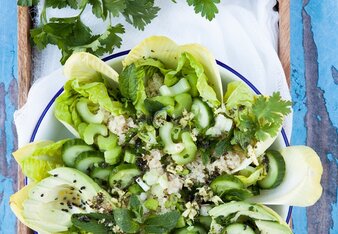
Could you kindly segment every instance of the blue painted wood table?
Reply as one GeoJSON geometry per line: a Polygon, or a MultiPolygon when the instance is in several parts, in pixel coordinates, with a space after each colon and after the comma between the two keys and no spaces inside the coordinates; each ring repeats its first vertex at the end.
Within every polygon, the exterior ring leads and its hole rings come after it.
{"type": "MultiPolygon", "coordinates": [[[[310,233],[317,234],[338,234],[338,207],[337,203],[338,163],[338,58],[338,13],[338,0],[333,0],[291,0],[291,91],[294,104],[294,123],[291,144],[305,144],[314,148],[320,155],[324,168],[322,182],[324,189],[322,197],[312,208],[293,208],[293,229],[296,234],[310,233]]],[[[16,233],[16,220],[8,205],[10,195],[17,189],[17,167],[10,153],[17,147],[15,128],[13,122],[13,114],[18,105],[17,58],[17,14],[16,1],[7,1],[3,0],[0,10],[1,19],[0,24],[0,233],[16,233]]]]}

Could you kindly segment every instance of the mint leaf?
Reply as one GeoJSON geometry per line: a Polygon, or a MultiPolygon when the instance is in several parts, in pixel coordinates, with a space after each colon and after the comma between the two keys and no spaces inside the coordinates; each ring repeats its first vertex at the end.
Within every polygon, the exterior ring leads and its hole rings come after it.
{"type": "Polygon", "coordinates": [[[123,232],[128,233],[136,233],[139,231],[140,225],[132,219],[132,212],[127,209],[123,208],[119,208],[114,210],[113,209],[114,218],[117,225],[121,228],[123,232]]]}
{"type": "Polygon", "coordinates": [[[218,10],[216,4],[221,2],[219,1],[221,0],[187,0],[188,5],[190,6],[194,6],[195,13],[201,13],[202,16],[206,18],[210,21],[213,19],[218,12],[218,10]]]}
{"type": "Polygon", "coordinates": [[[143,212],[143,208],[141,203],[138,198],[137,195],[133,194],[134,195],[131,195],[129,202],[129,208],[131,209],[135,216],[137,221],[140,223],[142,223],[143,212]]]}
{"type": "Polygon", "coordinates": [[[131,101],[135,107],[136,110],[145,113],[147,113],[144,106],[144,100],[147,98],[144,85],[145,70],[142,67],[138,68],[133,64],[128,66],[121,72],[121,73],[119,77],[119,88],[121,92],[122,96],[123,96],[131,101]]]}
{"type": "Polygon", "coordinates": [[[72,224],[76,227],[80,229],[82,231],[90,232],[96,234],[109,234],[109,233],[113,234],[112,228],[114,223],[115,223],[113,215],[109,214],[93,213],[90,213],[86,214],[73,214],[71,218],[72,224]]]}
{"type": "Polygon", "coordinates": [[[145,220],[144,225],[144,229],[145,233],[165,233],[169,232],[173,229],[174,229],[180,217],[180,213],[177,211],[172,211],[153,217],[151,217],[145,220]]]}
{"type": "Polygon", "coordinates": [[[215,146],[215,150],[213,155],[216,157],[219,157],[223,155],[223,154],[231,149],[231,145],[229,143],[229,139],[224,139],[219,141],[218,141],[215,146]]]}
{"type": "Polygon", "coordinates": [[[144,30],[144,27],[152,21],[157,15],[160,9],[159,7],[154,6],[154,0],[125,0],[126,4],[126,7],[122,13],[128,23],[132,24],[135,28],[142,30],[144,30]]]}

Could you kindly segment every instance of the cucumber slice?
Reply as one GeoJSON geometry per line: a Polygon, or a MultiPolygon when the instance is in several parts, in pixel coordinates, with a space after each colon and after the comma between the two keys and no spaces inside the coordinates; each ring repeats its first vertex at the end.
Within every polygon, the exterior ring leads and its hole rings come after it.
{"type": "Polygon", "coordinates": [[[75,160],[80,153],[93,150],[95,149],[93,147],[88,145],[81,139],[72,139],[66,142],[65,142],[62,148],[62,158],[65,164],[70,167],[74,167],[75,160]]]}
{"type": "Polygon", "coordinates": [[[117,186],[118,185],[122,188],[124,188],[128,186],[132,182],[133,178],[140,175],[142,173],[141,172],[137,167],[136,165],[132,164],[122,164],[118,166],[111,172],[111,173],[109,177],[109,183],[111,187],[117,186]]]}
{"type": "Polygon", "coordinates": [[[171,96],[169,97],[175,96],[179,94],[188,92],[191,88],[189,83],[187,79],[183,78],[182,78],[174,85],[170,87],[164,85],[160,87],[159,91],[162,96],[171,96]]]}
{"type": "Polygon", "coordinates": [[[255,234],[254,230],[249,226],[245,224],[239,223],[235,223],[231,224],[224,229],[222,233],[227,234],[255,234]]]}
{"type": "Polygon", "coordinates": [[[85,173],[89,171],[89,168],[96,164],[104,162],[104,158],[102,153],[98,151],[88,151],[84,152],[81,152],[83,153],[79,154],[75,161],[75,165],[74,163],[75,168],[85,173]]]}
{"type": "Polygon", "coordinates": [[[242,201],[247,199],[253,196],[253,193],[249,190],[245,188],[244,189],[238,188],[233,188],[231,189],[227,189],[221,196],[222,200],[225,201],[242,201]]]}
{"type": "Polygon", "coordinates": [[[136,162],[136,155],[132,152],[130,150],[126,150],[124,156],[124,160],[126,163],[130,163],[132,164],[136,162]]]}
{"type": "Polygon", "coordinates": [[[97,135],[107,136],[108,134],[108,129],[105,125],[101,124],[94,124],[90,123],[92,124],[88,124],[84,130],[83,134],[83,138],[85,142],[89,145],[92,145],[94,142],[94,137],[97,135]]]}
{"type": "Polygon", "coordinates": [[[104,119],[104,114],[102,111],[98,110],[96,114],[92,113],[89,109],[88,104],[89,104],[89,100],[85,99],[81,99],[76,105],[76,108],[82,119],[88,123],[92,123],[101,124],[104,119]]]}
{"type": "Polygon", "coordinates": [[[265,178],[259,181],[258,180],[258,184],[261,188],[266,189],[271,189],[276,187],[281,184],[284,178],[285,174],[285,162],[283,157],[278,151],[270,150],[268,151],[267,151],[265,156],[268,161],[267,170],[267,174],[265,178]]]}
{"type": "Polygon", "coordinates": [[[111,165],[113,165],[119,163],[121,160],[122,154],[121,156],[122,151],[122,147],[120,146],[116,146],[116,147],[110,150],[104,152],[104,154],[105,162],[111,165]]]}
{"type": "Polygon", "coordinates": [[[204,102],[201,100],[197,98],[196,97],[193,101],[192,108],[191,106],[191,111],[194,115],[194,121],[197,127],[203,129],[210,127],[211,123],[213,119],[213,115],[211,110],[209,106],[204,102]]]}
{"type": "Polygon", "coordinates": [[[233,189],[244,189],[245,187],[241,180],[232,175],[222,175],[215,178],[210,185],[211,188],[213,192],[214,192],[218,195],[221,195],[228,190],[233,189]]]}
{"type": "Polygon", "coordinates": [[[90,175],[92,178],[96,178],[104,181],[108,181],[109,176],[111,172],[114,169],[111,167],[104,167],[106,168],[98,167],[94,167],[90,174],[90,175]]]}

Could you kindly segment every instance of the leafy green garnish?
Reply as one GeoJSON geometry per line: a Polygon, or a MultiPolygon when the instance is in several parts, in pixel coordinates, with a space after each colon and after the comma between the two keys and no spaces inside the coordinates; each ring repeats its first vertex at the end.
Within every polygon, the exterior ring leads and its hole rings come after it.
{"type": "Polygon", "coordinates": [[[131,195],[129,202],[129,208],[131,209],[135,216],[135,220],[140,223],[142,223],[143,215],[143,208],[141,203],[138,198],[134,193],[133,195],[131,195]]]}
{"type": "Polygon", "coordinates": [[[218,10],[216,4],[221,2],[219,1],[221,0],[187,0],[189,6],[194,6],[194,9],[196,13],[201,13],[201,15],[211,21],[215,16],[218,12],[218,10]]]}
{"type": "Polygon", "coordinates": [[[291,112],[291,102],[282,99],[279,92],[275,92],[269,97],[261,95],[256,96],[251,107],[247,107],[242,110],[238,112],[238,117],[236,121],[236,127],[234,131],[234,136],[230,143],[235,144],[239,144],[243,148],[248,147],[246,146],[251,143],[254,138],[258,141],[264,141],[269,137],[273,137],[277,135],[279,130],[282,125],[284,117],[291,112]]]}
{"type": "Polygon", "coordinates": [[[73,214],[71,218],[72,224],[76,227],[80,229],[82,231],[84,231],[97,234],[109,234],[109,233],[113,234],[112,228],[115,222],[114,217],[112,214],[92,213],[88,213],[86,214],[73,214]]]}
{"type": "Polygon", "coordinates": [[[154,6],[154,1],[144,0],[125,0],[126,6],[122,14],[125,18],[127,22],[131,24],[136,28],[144,31],[144,27],[152,21],[157,15],[160,9],[159,7],[154,6]]]}
{"type": "Polygon", "coordinates": [[[167,233],[174,229],[180,217],[180,213],[177,211],[171,211],[166,213],[152,217],[148,218],[144,223],[144,227],[145,233],[167,233]]]}
{"type": "Polygon", "coordinates": [[[59,8],[59,9],[64,8],[68,6],[72,8],[73,9],[78,9],[78,1],[76,0],[47,0],[45,1],[46,7],[59,8]]]}
{"type": "Polygon", "coordinates": [[[63,161],[61,156],[62,146],[69,139],[65,139],[57,142],[47,141],[34,142],[23,147],[14,152],[13,151],[13,155],[16,160],[20,166],[24,174],[29,178],[35,181],[40,181],[45,178],[50,176],[49,171],[55,168],[63,166],[63,161]]]}
{"type": "MultiPolygon", "coordinates": [[[[124,26],[120,24],[112,26],[112,17],[117,17],[122,15],[128,23],[140,30],[144,30],[145,26],[151,22],[157,15],[160,10],[155,4],[155,0],[85,0],[81,1],[75,0],[45,0],[41,14],[41,25],[31,31],[31,37],[39,49],[43,49],[49,44],[56,45],[61,51],[62,57],[60,61],[63,65],[71,54],[76,51],[86,51],[100,57],[105,53],[112,53],[115,47],[120,48],[122,40],[121,35],[125,33],[124,26]],[[89,4],[92,9],[92,14],[104,21],[109,21],[109,25],[102,34],[93,35],[89,27],[84,24],[81,20],[81,16],[85,9],[89,4]],[[64,17],[47,19],[47,14],[46,12],[48,8],[55,8],[62,9],[67,7],[80,10],[79,14],[74,17],[64,17]]],[[[200,14],[210,20],[212,20],[218,12],[216,5],[220,0],[187,0],[188,6],[194,6],[195,12],[200,14]]],[[[39,4],[39,0],[18,0],[17,4],[20,6],[31,6],[39,4]]]]}
{"type": "Polygon", "coordinates": [[[64,18],[51,18],[50,22],[31,30],[31,35],[35,43],[39,49],[44,49],[49,44],[57,45],[62,52],[61,64],[63,64],[73,52],[78,51],[88,52],[99,56],[112,51],[114,47],[120,47],[122,40],[119,35],[124,34],[124,27],[120,24],[113,26],[109,25],[104,33],[100,35],[92,35],[90,28],[83,24],[79,16],[74,17],[64,18]]]}
{"type": "Polygon", "coordinates": [[[123,208],[119,208],[113,210],[114,217],[116,224],[120,227],[123,232],[128,233],[136,233],[139,231],[140,227],[139,223],[133,220],[133,214],[130,210],[123,208]]]}

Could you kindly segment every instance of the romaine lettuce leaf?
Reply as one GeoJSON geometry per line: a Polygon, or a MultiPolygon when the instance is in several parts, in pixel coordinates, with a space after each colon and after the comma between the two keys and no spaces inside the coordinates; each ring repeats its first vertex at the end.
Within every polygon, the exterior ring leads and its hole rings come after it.
{"type": "Polygon", "coordinates": [[[63,161],[61,155],[62,145],[69,139],[65,139],[57,142],[49,141],[34,142],[23,147],[14,152],[13,151],[13,155],[16,160],[20,166],[24,174],[29,178],[35,181],[39,181],[49,176],[48,171],[49,171],[55,168],[63,166],[63,161]]]}
{"type": "Polygon", "coordinates": [[[203,66],[189,53],[186,52],[181,54],[180,59],[179,57],[177,68],[174,70],[169,71],[165,74],[165,78],[164,82],[166,86],[171,86],[179,81],[179,77],[187,77],[188,80],[191,87],[193,87],[191,91],[192,96],[200,96],[203,100],[203,101],[207,102],[210,107],[218,107],[221,102],[217,98],[215,90],[208,84],[208,78],[205,74],[203,66]]]}
{"type": "Polygon", "coordinates": [[[251,106],[253,102],[254,98],[254,94],[253,93],[246,84],[241,81],[232,81],[234,82],[230,82],[227,86],[227,90],[224,96],[224,101],[226,104],[227,111],[236,108],[241,105],[242,106],[251,106]]]}
{"type": "Polygon", "coordinates": [[[104,83],[100,82],[93,82],[85,84],[79,83],[79,81],[75,79],[73,80],[72,81],[72,88],[83,97],[87,97],[90,101],[96,104],[98,104],[103,108],[108,111],[113,115],[120,115],[124,112],[123,108],[122,103],[118,102],[119,101],[114,101],[109,97],[107,89],[104,83]]]}

